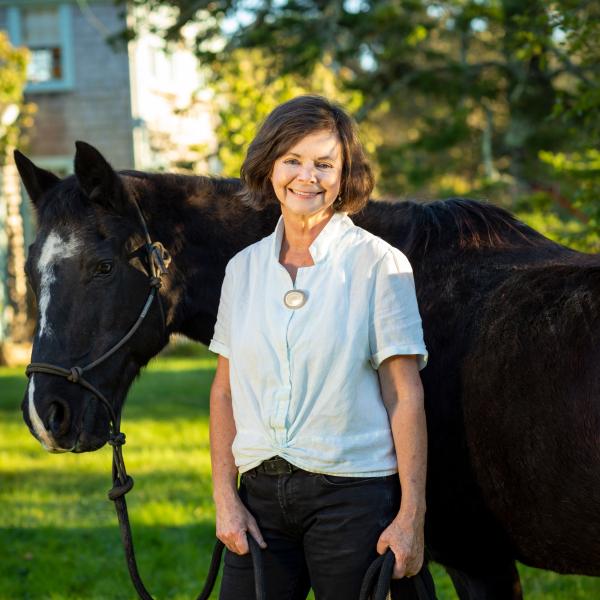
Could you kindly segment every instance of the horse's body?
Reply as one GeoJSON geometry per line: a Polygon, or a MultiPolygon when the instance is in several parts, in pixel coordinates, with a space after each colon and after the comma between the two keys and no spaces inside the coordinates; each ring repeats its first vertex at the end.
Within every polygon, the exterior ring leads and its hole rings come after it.
{"type": "MultiPolygon", "coordinates": [[[[600,259],[555,244],[496,207],[455,199],[426,205],[373,203],[352,220],[404,251],[412,262],[430,361],[423,373],[429,438],[426,538],[428,554],[448,568],[461,599],[520,598],[521,591],[514,560],[563,573],[600,574],[600,259]]],[[[240,205],[235,196],[239,181],[125,172],[118,177],[95,150],[80,143],[76,158],[76,175],[60,182],[19,155],[18,167],[39,215],[40,231],[29,257],[29,277],[44,305],[34,344],[33,358],[70,366],[77,360],[97,356],[119,337],[136,317],[148,289],[133,249],[140,244],[139,226],[131,210],[131,197],[138,198],[153,238],[162,242],[174,259],[161,294],[167,316],[167,333],[159,331],[157,315],[105,367],[89,377],[119,406],[139,369],[167,343],[169,334],[178,332],[207,344],[212,336],[225,265],[236,252],[273,231],[279,211],[257,212],[240,205]],[[51,235],[72,245],[71,254],[48,253],[51,235]],[[113,272],[105,278],[95,266],[110,256],[113,272]],[[94,313],[81,308],[95,302],[94,313]]],[[[53,450],[91,451],[107,441],[107,416],[91,395],[82,399],[80,390],[61,379],[35,375],[23,404],[25,419],[34,434],[53,450]]]]}

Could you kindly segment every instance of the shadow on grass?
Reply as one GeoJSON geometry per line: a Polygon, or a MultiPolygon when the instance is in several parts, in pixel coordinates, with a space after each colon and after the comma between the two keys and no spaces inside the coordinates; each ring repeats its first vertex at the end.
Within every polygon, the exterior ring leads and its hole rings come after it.
{"type": "MultiPolygon", "coordinates": [[[[0,564],[0,599],[79,598],[89,600],[128,600],[136,597],[128,575],[117,526],[112,527],[72,528],[67,524],[63,527],[13,528],[0,528],[0,545],[2,557],[0,564]]],[[[214,526],[211,522],[177,527],[137,526],[133,534],[140,571],[150,592],[161,598],[191,598],[199,593],[207,573],[214,539],[214,526]]]]}

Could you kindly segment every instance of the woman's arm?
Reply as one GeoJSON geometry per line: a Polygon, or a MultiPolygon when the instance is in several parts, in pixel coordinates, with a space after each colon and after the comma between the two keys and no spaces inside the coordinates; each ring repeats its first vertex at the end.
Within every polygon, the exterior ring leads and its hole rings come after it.
{"type": "Polygon", "coordinates": [[[213,493],[216,509],[216,535],[226,546],[229,550],[238,554],[245,554],[249,552],[246,533],[248,530],[261,547],[267,547],[254,518],[242,503],[237,492],[237,470],[231,448],[236,434],[229,379],[229,360],[219,354],[216,372],[210,392],[210,442],[213,488],[213,493]]]}
{"type": "Polygon", "coordinates": [[[401,504],[399,512],[393,521],[380,536],[376,550],[382,555],[389,546],[394,552],[396,560],[393,576],[397,578],[414,575],[419,572],[423,563],[424,545],[425,489],[427,456],[427,437],[422,385],[415,356],[393,356],[384,361],[380,366],[378,371],[383,399],[389,418],[396,452],[401,490],[401,504]]]}

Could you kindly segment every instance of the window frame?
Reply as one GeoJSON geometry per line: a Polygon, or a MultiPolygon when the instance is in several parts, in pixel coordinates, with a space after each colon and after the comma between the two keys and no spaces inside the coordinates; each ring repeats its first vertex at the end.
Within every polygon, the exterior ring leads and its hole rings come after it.
{"type": "MultiPolygon", "coordinates": [[[[71,5],[64,3],[57,5],[59,23],[61,56],[62,78],[56,79],[41,82],[26,82],[25,93],[68,91],[74,89],[74,61],[72,15],[71,5]]],[[[11,43],[16,46],[22,46],[22,11],[42,7],[41,3],[37,5],[11,6],[7,7],[7,27],[11,43]]]]}

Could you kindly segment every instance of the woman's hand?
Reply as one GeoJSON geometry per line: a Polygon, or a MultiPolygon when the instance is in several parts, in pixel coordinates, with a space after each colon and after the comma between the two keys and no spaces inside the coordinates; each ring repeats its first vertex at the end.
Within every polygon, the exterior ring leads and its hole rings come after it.
{"type": "Polygon", "coordinates": [[[246,533],[250,533],[262,549],[266,548],[266,544],[259,529],[255,519],[244,505],[237,495],[227,500],[220,501],[216,503],[216,537],[225,544],[230,551],[240,555],[249,553],[249,547],[246,533]]]}
{"type": "Polygon", "coordinates": [[[406,521],[399,514],[382,533],[377,544],[377,550],[378,554],[384,554],[388,547],[393,551],[396,559],[392,577],[397,579],[416,575],[422,568],[424,557],[424,529],[422,520],[414,520],[406,521]]]}

